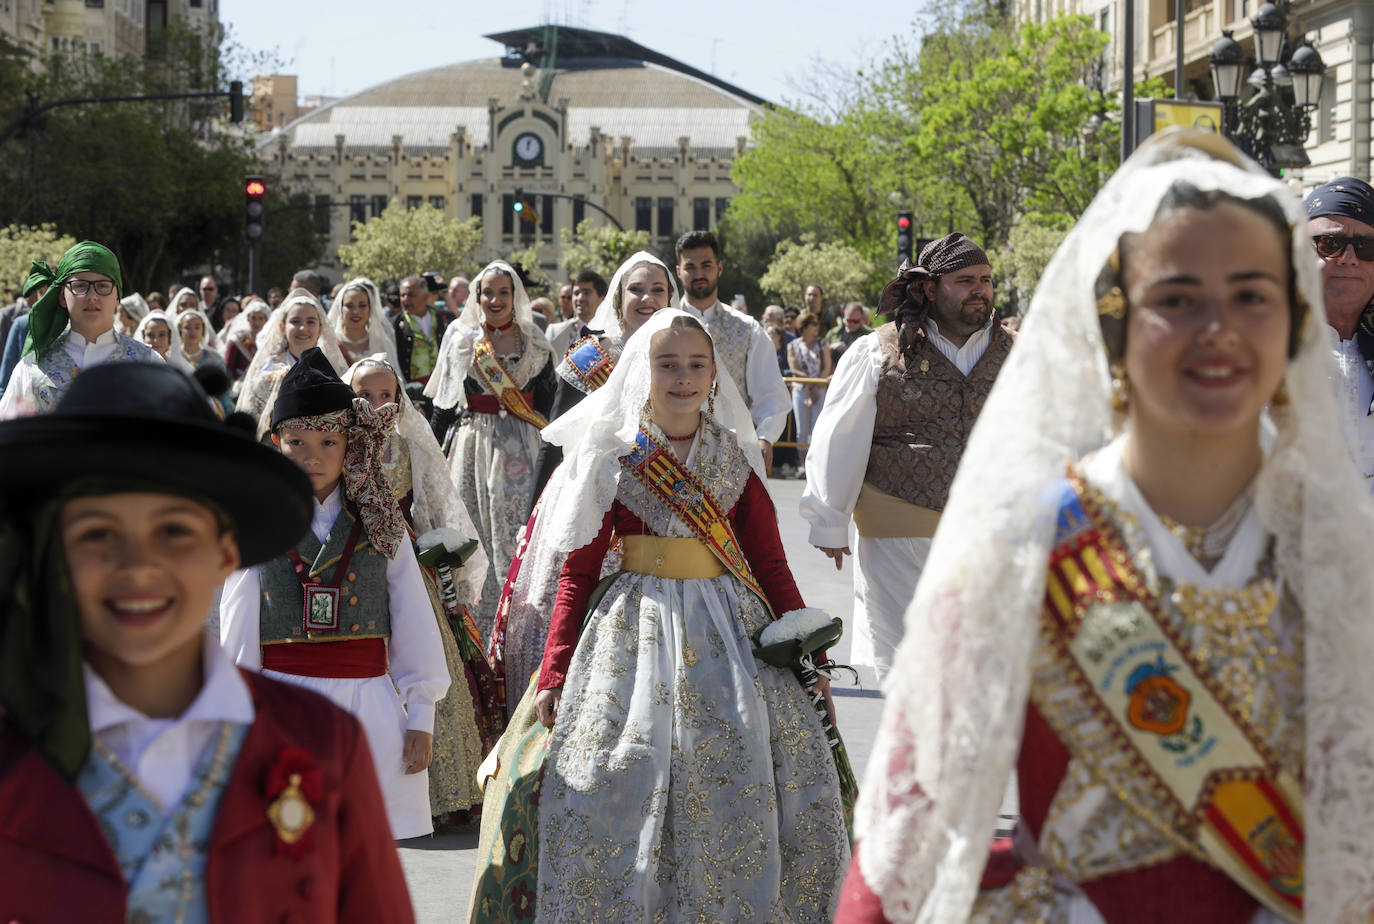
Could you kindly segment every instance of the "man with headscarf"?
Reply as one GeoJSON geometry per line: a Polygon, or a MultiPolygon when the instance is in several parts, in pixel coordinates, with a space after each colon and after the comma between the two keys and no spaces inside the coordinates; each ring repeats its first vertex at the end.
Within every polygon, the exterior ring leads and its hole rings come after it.
{"type": "Polygon", "coordinates": [[[84,241],[68,249],[54,271],[41,261],[33,261],[29,282],[35,291],[42,284],[48,288],[26,317],[29,325],[20,361],[0,401],[0,420],[28,416],[48,412],[82,371],[102,363],[123,361],[161,362],[152,348],[114,330],[118,299],[124,294],[119,261],[111,251],[96,242],[84,241]]]}
{"type": "Polygon", "coordinates": [[[854,341],[839,362],[810,444],[801,513],[811,524],[810,541],[840,566],[849,549],[848,528],[851,515],[857,531],[855,586],[855,663],[872,663],[880,681],[892,667],[892,658],[903,631],[903,616],[913,594],[952,481],[972,427],[1011,348],[1012,337],[995,318],[990,260],[979,246],[959,232],[927,244],[915,265],[905,262],[882,294],[881,309],[897,319],[854,341]]]}
{"type": "MultiPolygon", "coordinates": [[[[13,303],[0,310],[0,381],[0,395],[2,395],[21,357],[29,325],[28,316],[32,307],[30,296],[36,301],[42,298],[48,288],[47,272],[35,271],[30,273],[22,287],[20,297],[13,303]]],[[[46,270],[47,264],[42,261],[34,261],[46,270]]]]}
{"type": "Polygon", "coordinates": [[[676,243],[677,274],[683,288],[682,309],[702,320],[713,339],[717,359],[728,371],[750,410],[766,468],[772,467],[772,447],[784,430],[791,407],[791,398],[778,365],[776,348],[760,323],[747,314],[720,301],[718,293],[722,264],[718,241],[711,231],[694,230],[682,235],[676,243]]]}
{"type": "Polygon", "coordinates": [[[1374,188],[1362,180],[1345,176],[1315,189],[1305,200],[1311,237],[1322,272],[1324,304],[1339,379],[1336,383],[1343,430],[1358,470],[1368,479],[1374,479],[1374,291],[1374,188]]]}

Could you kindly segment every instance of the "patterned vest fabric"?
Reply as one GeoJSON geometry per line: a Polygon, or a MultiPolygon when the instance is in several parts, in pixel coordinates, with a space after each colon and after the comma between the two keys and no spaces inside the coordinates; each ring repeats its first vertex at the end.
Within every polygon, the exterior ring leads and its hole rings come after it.
{"type": "Polygon", "coordinates": [[[752,407],[746,375],[746,364],[754,330],[758,323],[718,302],[715,308],[714,317],[703,322],[714,341],[714,347],[717,361],[729,372],[747,406],[752,407]]]}
{"type": "Polygon", "coordinates": [[[94,748],[75,783],[97,819],[129,887],[127,920],[136,924],[177,921],[186,924],[209,924],[209,911],[204,883],[208,852],[220,800],[231,775],[249,725],[224,722],[205,748],[180,803],[168,814],[139,787],[133,774],[100,746],[94,748]]]}
{"type": "MultiPolygon", "coordinates": [[[[390,637],[390,613],[387,575],[388,559],[374,547],[363,531],[340,584],[340,629],[336,632],[305,631],[303,620],[304,595],[300,581],[289,558],[283,554],[260,567],[261,600],[260,619],[260,644],[328,642],[390,637]]],[[[345,503],[323,546],[310,531],[298,542],[296,549],[302,560],[309,563],[311,582],[331,584],[357,516],[345,503]]]]}
{"type": "MultiPolygon", "coordinates": [[[[42,374],[35,383],[35,396],[40,406],[44,409],[54,407],[79,373],[76,363],[66,351],[71,333],[69,328],[57,338],[36,362],[36,369],[42,374]]],[[[103,362],[149,362],[160,361],[151,347],[117,332],[117,345],[115,351],[103,362]]]]}
{"type": "Polygon", "coordinates": [[[994,325],[988,348],[966,378],[927,338],[921,341],[911,367],[898,349],[896,323],[888,323],[875,332],[882,349],[883,363],[876,394],[876,417],[865,481],[880,491],[919,506],[941,511],[947,500],[948,493],[970,433],[1013,343],[1011,335],[999,325],[994,325]]]}

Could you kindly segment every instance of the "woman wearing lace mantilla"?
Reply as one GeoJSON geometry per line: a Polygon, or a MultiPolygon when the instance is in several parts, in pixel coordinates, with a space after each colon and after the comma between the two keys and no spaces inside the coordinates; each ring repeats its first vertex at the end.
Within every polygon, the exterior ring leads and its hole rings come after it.
{"type": "Polygon", "coordinates": [[[880,730],[857,816],[859,841],[837,921],[1001,922],[1251,922],[1364,920],[1373,904],[1374,738],[1367,707],[1374,698],[1374,634],[1367,625],[1374,575],[1363,560],[1374,541],[1374,512],[1343,447],[1329,383],[1317,277],[1301,205],[1289,190],[1213,134],[1173,131],[1152,139],[1108,182],[1055,256],[1039,286],[1019,342],[973,433],[907,623],[880,730]],[[1020,788],[1021,816],[1015,841],[988,858],[989,827],[1013,766],[1020,788]]]}
{"type": "Polygon", "coordinates": [[[237,409],[258,419],[260,438],[268,432],[277,390],[283,377],[305,351],[313,347],[319,347],[339,375],[347,368],[331,326],[317,298],[306,289],[293,289],[269,318],[257,340],[257,348],[240,387],[237,409]]]}
{"type": "Polygon", "coordinates": [[[490,635],[503,582],[530,509],[541,430],[546,424],[555,390],[554,363],[548,341],[533,322],[528,296],[514,268],[499,260],[487,266],[473,282],[464,311],[445,333],[434,373],[426,385],[425,395],[435,400],[436,418],[453,420],[445,439],[453,478],[465,506],[473,518],[489,563],[479,606],[472,614],[484,638],[490,635]]]}
{"type": "Polygon", "coordinates": [[[839,777],[823,725],[795,674],[754,659],[754,641],[777,613],[806,611],[784,557],[748,411],[727,375],[717,375],[713,343],[697,319],[674,309],[657,312],[629,342],[609,381],[545,431],[567,454],[544,495],[541,519],[551,525],[526,563],[563,558],[559,591],[541,673],[507,732],[530,746],[501,748],[500,778],[489,783],[472,915],[479,922],[534,917],[541,921],[828,921],[849,851],[839,777]],[[613,534],[624,542],[622,570],[597,584],[613,534]]]}
{"type": "Polygon", "coordinates": [[[382,353],[393,367],[400,368],[393,327],[387,323],[376,284],[364,277],[357,277],[344,285],[335,296],[327,316],[345,360],[352,365],[372,354],[382,353]]]}
{"type": "MultiPolygon", "coordinates": [[[[550,419],[556,420],[605,383],[621,354],[627,339],[658,311],[674,303],[679,296],[674,276],[664,263],[643,250],[627,259],[613,276],[608,291],[588,328],[600,335],[589,335],[573,344],[555,370],[559,380],[550,419]]],[[[562,561],[549,562],[547,568],[537,575],[523,567],[523,549],[540,541],[537,500],[563,457],[561,446],[545,441],[539,451],[533,510],[507,575],[492,633],[490,655],[498,671],[512,680],[506,710],[512,713],[520,695],[542,657],[562,561]]],[[[615,570],[615,555],[607,559],[608,572],[615,570]]]]}

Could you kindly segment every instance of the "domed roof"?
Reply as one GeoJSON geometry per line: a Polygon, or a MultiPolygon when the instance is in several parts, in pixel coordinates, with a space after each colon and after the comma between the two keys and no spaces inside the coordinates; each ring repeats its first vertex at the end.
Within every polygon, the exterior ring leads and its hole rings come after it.
{"type": "MultiPolygon", "coordinates": [[[[637,150],[676,150],[680,137],[687,137],[692,149],[734,149],[739,138],[748,136],[750,119],[762,112],[762,99],[620,37],[557,26],[559,44],[546,97],[551,105],[567,99],[567,142],[586,143],[593,127],[612,140],[630,136],[637,150]]],[[[542,28],[490,36],[508,44],[508,55],[432,68],[391,80],[316,110],[288,125],[262,143],[279,143],[284,134],[293,149],[334,148],[338,134],[348,148],[391,148],[393,136],[400,135],[405,149],[447,149],[451,134],[463,125],[469,142],[478,147],[489,143],[489,101],[506,108],[516,107],[527,88],[521,57],[514,44],[531,35],[548,34],[542,28]]],[[[540,69],[528,83],[538,92],[548,71],[540,69]]]]}

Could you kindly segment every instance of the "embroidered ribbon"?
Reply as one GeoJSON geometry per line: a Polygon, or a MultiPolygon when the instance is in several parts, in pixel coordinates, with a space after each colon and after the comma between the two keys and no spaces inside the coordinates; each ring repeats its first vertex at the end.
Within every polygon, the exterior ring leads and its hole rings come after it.
{"type": "Polygon", "coordinates": [[[619,459],[627,470],[642,482],[679,517],[720,560],[728,570],[758,596],[775,620],[777,615],[760,584],[754,576],[743,554],[729,520],[709,492],[689,469],[680,462],[674,453],[642,429],[637,435],[634,450],[619,459]]]}
{"type": "Polygon", "coordinates": [[[569,366],[587,386],[590,391],[594,391],[603,385],[615,367],[615,360],[606,354],[596,337],[586,336],[571,346],[564,356],[569,366]]]}
{"type": "MultiPolygon", "coordinates": [[[[1302,800],[1300,784],[1280,767],[1225,689],[1215,687],[1161,616],[1159,604],[1133,566],[1111,524],[1085,495],[1081,478],[1071,474],[1060,516],[1060,541],[1051,555],[1041,629],[1080,695],[1089,704],[1119,752],[1133,755],[1130,765],[1141,778],[1113,788],[1129,807],[1186,851],[1210,862],[1272,911],[1288,921],[1301,921],[1304,889],[1302,800]],[[1129,796],[1142,785],[1156,796],[1167,817],[1129,796]]],[[[1099,771],[1092,747],[1072,749],[1107,783],[1109,774],[1099,771]]],[[[1047,715],[1065,741],[1073,741],[1075,730],[1060,727],[1047,715]]]]}
{"type": "Polygon", "coordinates": [[[475,344],[473,368],[484,384],[510,413],[539,429],[543,429],[548,423],[547,419],[532,407],[521,391],[515,384],[493,351],[489,341],[482,339],[475,344]]]}

